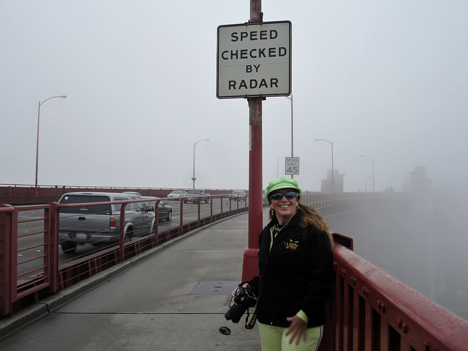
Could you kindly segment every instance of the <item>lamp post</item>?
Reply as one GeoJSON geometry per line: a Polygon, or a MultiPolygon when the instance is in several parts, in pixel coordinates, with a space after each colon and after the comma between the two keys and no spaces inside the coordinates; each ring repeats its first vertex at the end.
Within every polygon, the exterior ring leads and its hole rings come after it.
{"type": "Polygon", "coordinates": [[[375,186],[374,169],[374,158],[373,156],[369,156],[361,155],[361,157],[371,158],[372,160],[372,175],[373,189],[373,193],[375,190],[375,186]]]}
{"type": "Polygon", "coordinates": [[[331,146],[331,152],[332,170],[332,180],[331,178],[332,186],[332,193],[334,193],[334,171],[333,148],[333,142],[327,141],[329,140],[321,139],[315,139],[315,141],[323,141],[329,143],[331,146]]]}
{"type": "Polygon", "coordinates": [[[193,189],[195,189],[195,179],[196,181],[195,172],[195,153],[196,145],[201,142],[204,141],[209,141],[209,139],[202,139],[204,140],[200,140],[195,143],[194,142],[193,157],[193,178],[192,176],[193,184],[193,189]]]}
{"type": "Polygon", "coordinates": [[[39,100],[38,109],[38,115],[37,132],[37,136],[36,155],[36,163],[35,182],[35,191],[34,193],[36,197],[38,194],[38,164],[39,144],[39,137],[40,117],[40,111],[41,105],[45,103],[47,101],[54,98],[67,98],[67,96],[63,95],[61,96],[54,96],[47,99],[41,102],[39,100]]]}
{"type": "Polygon", "coordinates": [[[365,179],[365,191],[367,194],[367,179],[372,178],[369,176],[368,175],[365,179]]]}
{"type": "Polygon", "coordinates": [[[280,157],[278,158],[277,159],[277,178],[279,178],[279,160],[283,158],[284,157],[280,157]]]}
{"type": "MultiPolygon", "coordinates": [[[[289,101],[290,99],[291,109],[291,157],[294,157],[293,150],[293,96],[291,93],[291,96],[285,96],[289,101]]],[[[291,178],[294,178],[294,176],[292,173],[291,178]]]]}

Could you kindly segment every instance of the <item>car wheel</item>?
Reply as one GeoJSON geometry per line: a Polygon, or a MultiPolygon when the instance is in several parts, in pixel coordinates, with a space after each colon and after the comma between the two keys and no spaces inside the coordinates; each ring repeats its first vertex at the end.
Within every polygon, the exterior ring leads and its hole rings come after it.
{"type": "Polygon", "coordinates": [[[130,228],[125,234],[124,238],[124,242],[130,242],[132,240],[133,234],[133,232],[130,228]]]}
{"type": "Polygon", "coordinates": [[[64,242],[60,245],[61,247],[63,252],[69,254],[71,254],[75,252],[77,247],[77,243],[71,242],[64,242]]]}
{"type": "Polygon", "coordinates": [[[172,211],[170,211],[169,210],[168,215],[166,219],[167,222],[171,222],[172,220],[172,211]]]}

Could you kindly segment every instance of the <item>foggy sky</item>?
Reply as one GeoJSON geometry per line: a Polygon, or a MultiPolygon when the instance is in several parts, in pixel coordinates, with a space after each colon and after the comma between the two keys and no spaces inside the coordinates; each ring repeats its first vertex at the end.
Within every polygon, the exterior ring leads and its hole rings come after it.
{"type": "MultiPolygon", "coordinates": [[[[196,186],[203,188],[248,188],[249,132],[248,104],[245,99],[217,100],[216,95],[216,39],[218,25],[242,23],[249,20],[249,0],[199,1],[135,1],[5,0],[0,2],[1,83],[0,108],[0,184],[34,184],[38,103],[52,96],[67,95],[66,99],[51,99],[41,106],[39,161],[39,185],[69,185],[186,188],[192,187],[193,145],[199,140],[210,139],[196,146],[196,186]]],[[[320,181],[331,167],[331,149],[329,144],[313,140],[324,139],[334,142],[334,168],[344,175],[344,191],[364,191],[366,177],[372,176],[372,160],[361,155],[373,156],[375,161],[375,191],[381,191],[391,186],[398,191],[408,175],[417,166],[425,166],[435,186],[453,187],[468,178],[468,3],[463,0],[431,1],[421,0],[365,1],[293,1],[263,0],[264,21],[290,20],[292,24],[292,77],[294,105],[294,157],[300,157],[300,175],[295,177],[303,189],[320,191],[320,181]]],[[[284,174],[284,156],[291,156],[290,101],[283,96],[263,100],[263,172],[264,186],[270,179],[284,174]]]]}

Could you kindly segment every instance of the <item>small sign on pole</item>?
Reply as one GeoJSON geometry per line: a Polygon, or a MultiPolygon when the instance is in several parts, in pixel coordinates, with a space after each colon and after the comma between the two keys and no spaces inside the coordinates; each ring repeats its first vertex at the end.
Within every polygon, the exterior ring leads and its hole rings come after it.
{"type": "Polygon", "coordinates": [[[241,98],[275,96],[289,96],[291,92],[291,21],[278,21],[274,22],[248,23],[229,25],[222,25],[218,27],[217,63],[217,97],[221,99],[226,98],[241,98]]]}
{"type": "Polygon", "coordinates": [[[285,175],[299,175],[299,157],[286,157],[285,160],[285,175]]]}

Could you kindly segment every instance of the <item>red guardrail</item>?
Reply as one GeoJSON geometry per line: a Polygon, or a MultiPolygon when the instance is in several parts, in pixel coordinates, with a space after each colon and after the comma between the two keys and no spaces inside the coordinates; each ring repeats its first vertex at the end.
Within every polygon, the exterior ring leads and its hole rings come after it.
{"type": "MultiPolygon", "coordinates": [[[[64,193],[75,192],[137,192],[144,196],[166,197],[171,192],[178,189],[158,188],[119,187],[103,186],[56,186],[39,186],[37,189],[37,193],[34,185],[21,184],[0,184],[0,203],[14,204],[33,203],[47,203],[59,200],[64,193]]],[[[233,189],[205,189],[206,192],[212,195],[219,195],[231,193],[233,189]]]]}
{"type": "MultiPolygon", "coordinates": [[[[247,202],[231,202],[229,195],[212,195],[209,207],[209,211],[202,216],[201,209],[201,204],[198,204],[197,219],[188,221],[184,216],[183,200],[176,203],[180,205],[180,225],[160,232],[159,222],[155,221],[153,232],[147,235],[135,238],[131,241],[124,243],[123,226],[121,226],[120,245],[114,244],[59,266],[59,210],[63,207],[75,207],[81,204],[62,205],[57,203],[41,205],[16,206],[0,205],[0,317],[6,316],[17,311],[26,306],[104,270],[116,264],[197,228],[225,217],[248,210],[247,202]],[[220,208],[213,209],[213,199],[220,199],[220,208]],[[34,211],[29,217],[19,216],[23,211],[34,211]],[[26,239],[36,241],[32,244],[25,244],[26,239]],[[222,204],[227,198],[228,206],[222,204]]],[[[138,200],[111,202],[123,204],[121,210],[122,221],[124,221],[125,212],[124,207],[129,203],[143,201],[138,200]]],[[[163,198],[154,199],[157,219],[158,202],[167,199],[163,198]]],[[[103,203],[90,203],[85,206],[96,206],[103,203]]],[[[144,201],[152,201],[145,197],[144,201]]]]}
{"type": "Polygon", "coordinates": [[[329,306],[329,316],[323,341],[320,350],[366,350],[373,351],[384,350],[451,351],[466,351],[468,347],[468,322],[457,316],[363,259],[352,251],[352,239],[333,233],[336,244],[333,253],[333,263],[336,276],[333,298],[329,306]]]}

